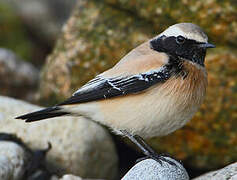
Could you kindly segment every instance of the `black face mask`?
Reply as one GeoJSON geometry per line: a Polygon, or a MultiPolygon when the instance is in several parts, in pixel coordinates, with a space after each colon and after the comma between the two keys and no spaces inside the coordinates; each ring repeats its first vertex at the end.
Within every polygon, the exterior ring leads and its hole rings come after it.
{"type": "Polygon", "coordinates": [[[208,48],[209,47],[202,45],[207,43],[201,43],[194,40],[187,39],[182,36],[178,36],[178,37],[173,36],[167,37],[163,35],[163,36],[160,37],[152,40],[150,41],[150,45],[152,49],[157,51],[160,52],[164,52],[170,55],[188,60],[198,64],[202,66],[204,66],[204,62],[206,54],[206,48],[208,48]]]}

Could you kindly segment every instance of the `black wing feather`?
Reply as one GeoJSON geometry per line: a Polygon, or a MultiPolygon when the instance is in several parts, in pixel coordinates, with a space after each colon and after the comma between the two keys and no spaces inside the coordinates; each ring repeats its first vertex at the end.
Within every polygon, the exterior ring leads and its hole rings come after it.
{"type": "Polygon", "coordinates": [[[72,104],[81,103],[99,100],[110,98],[118,96],[124,95],[141,92],[147,89],[155,84],[164,82],[168,79],[169,79],[173,71],[171,70],[170,66],[166,65],[164,65],[158,70],[156,70],[136,75],[134,75],[123,77],[109,78],[105,78],[101,76],[98,76],[94,79],[90,81],[84,86],[74,93],[72,97],[65,101],[59,104],[58,105],[58,106],[72,104]]]}
{"type": "Polygon", "coordinates": [[[29,122],[36,121],[44,119],[51,118],[55,117],[69,114],[70,113],[61,111],[61,108],[59,107],[54,106],[54,107],[45,108],[45,109],[38,111],[30,113],[20,116],[16,117],[16,119],[22,119],[26,121],[24,122],[29,122]]]}

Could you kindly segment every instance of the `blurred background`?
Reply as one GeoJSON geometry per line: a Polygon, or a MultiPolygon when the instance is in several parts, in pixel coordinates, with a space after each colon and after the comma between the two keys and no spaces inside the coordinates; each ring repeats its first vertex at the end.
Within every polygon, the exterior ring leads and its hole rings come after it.
{"type": "MultiPolygon", "coordinates": [[[[148,1],[138,0],[75,0],[68,1],[60,0],[0,0],[0,95],[12,97],[43,106],[49,106],[66,99],[79,87],[99,73],[112,66],[129,51],[141,43],[154,36],[173,24],[181,22],[191,22],[201,26],[208,35],[210,43],[215,44],[217,48],[209,50],[206,59],[209,85],[205,101],[200,110],[191,121],[183,128],[168,136],[149,140],[150,145],[158,152],[167,153],[182,161],[190,176],[195,177],[205,172],[223,167],[237,160],[237,0],[208,0],[192,1],[184,0],[179,1],[165,0],[152,0],[148,1]]],[[[119,172],[121,177],[133,164],[135,160],[142,155],[132,146],[122,143],[118,137],[113,137],[119,159],[119,172]]]]}

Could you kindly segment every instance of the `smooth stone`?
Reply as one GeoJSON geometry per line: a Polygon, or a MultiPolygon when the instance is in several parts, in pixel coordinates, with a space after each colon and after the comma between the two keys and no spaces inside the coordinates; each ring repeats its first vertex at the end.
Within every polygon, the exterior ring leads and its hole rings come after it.
{"type": "Polygon", "coordinates": [[[12,179],[14,168],[12,164],[10,162],[9,158],[5,156],[0,155],[0,179],[3,180],[7,180],[12,179]]]}
{"type": "Polygon", "coordinates": [[[215,171],[209,172],[205,174],[193,179],[194,180],[213,180],[211,179],[216,180],[237,180],[237,162],[234,163],[229,165],[221,169],[215,171]]]}
{"type": "Polygon", "coordinates": [[[189,177],[187,172],[183,166],[180,163],[173,159],[169,157],[164,157],[167,159],[172,162],[176,164],[176,166],[168,163],[162,160],[161,161],[162,163],[156,161],[152,159],[149,159],[143,160],[138,163],[131,168],[125,175],[122,179],[123,180],[171,180],[189,180],[189,177]]]}
{"type": "Polygon", "coordinates": [[[28,161],[29,156],[25,150],[19,145],[13,142],[7,141],[0,141],[0,179],[3,180],[11,180],[9,179],[16,180],[21,179],[25,171],[25,168],[28,161]]]}
{"type": "Polygon", "coordinates": [[[61,178],[58,180],[84,180],[80,177],[76,176],[68,174],[69,175],[65,175],[61,178]]]}
{"type": "Polygon", "coordinates": [[[55,177],[57,176],[52,176],[50,180],[105,180],[103,179],[87,179],[89,178],[84,179],[78,176],[77,176],[70,174],[65,174],[67,175],[63,175],[61,178],[55,177]]]}
{"type": "Polygon", "coordinates": [[[30,123],[24,123],[26,122],[14,118],[17,116],[37,110],[41,109],[41,107],[37,106],[21,101],[6,97],[0,96],[0,114],[1,118],[0,125],[0,132],[14,133],[26,143],[32,149],[43,149],[47,147],[47,143],[51,141],[52,149],[47,154],[46,160],[51,171],[58,175],[69,174],[74,174],[83,177],[113,179],[117,176],[118,166],[118,159],[115,146],[109,133],[101,126],[91,121],[80,118],[64,117],[30,123]]]}

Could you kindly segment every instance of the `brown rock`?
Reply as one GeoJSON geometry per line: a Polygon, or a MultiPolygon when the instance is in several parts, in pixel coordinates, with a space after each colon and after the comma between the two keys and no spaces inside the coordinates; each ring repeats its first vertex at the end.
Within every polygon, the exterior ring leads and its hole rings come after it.
{"type": "Polygon", "coordinates": [[[237,3],[233,1],[224,0],[220,1],[216,0],[200,1],[190,1],[186,0],[176,1],[170,0],[162,1],[126,0],[105,0],[104,3],[112,7],[128,12],[136,17],[144,20],[151,23],[153,25],[146,28],[152,28],[154,33],[156,33],[164,29],[169,25],[174,24],[178,22],[191,22],[200,25],[208,34],[212,41],[216,43],[221,44],[237,45],[236,38],[237,40],[237,22],[236,24],[237,16],[237,3]]]}
{"type": "Polygon", "coordinates": [[[135,46],[147,39],[147,34],[150,34],[150,30],[145,28],[148,24],[146,21],[137,21],[134,17],[126,15],[128,14],[102,4],[98,4],[91,1],[78,1],[78,5],[75,9],[73,14],[63,29],[62,37],[59,39],[53,52],[47,59],[47,63],[43,70],[40,87],[41,100],[52,102],[57,102],[70,96],[72,92],[96,75],[100,72],[110,67],[127,52],[135,46]]]}

